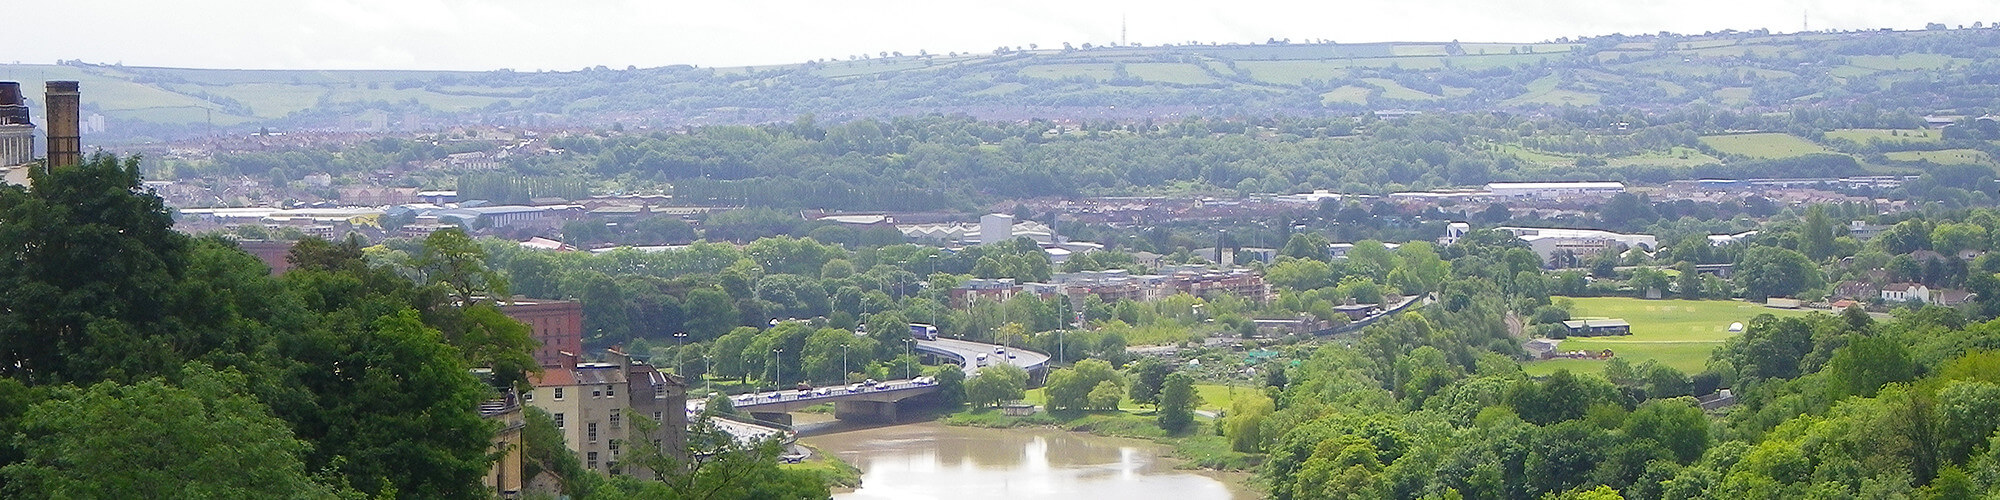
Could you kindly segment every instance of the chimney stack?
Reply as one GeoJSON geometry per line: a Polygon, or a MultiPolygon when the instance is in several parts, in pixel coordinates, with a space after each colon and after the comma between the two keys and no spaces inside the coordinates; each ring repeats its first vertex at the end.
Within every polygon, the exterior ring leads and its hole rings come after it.
{"type": "Polygon", "coordinates": [[[80,139],[80,95],[77,81],[47,81],[45,103],[47,126],[47,155],[49,168],[58,168],[78,165],[82,159],[80,139]]]}

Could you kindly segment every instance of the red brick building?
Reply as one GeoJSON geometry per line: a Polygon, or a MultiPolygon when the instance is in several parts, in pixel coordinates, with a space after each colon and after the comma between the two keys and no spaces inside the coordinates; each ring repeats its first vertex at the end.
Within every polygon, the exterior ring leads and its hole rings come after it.
{"type": "Polygon", "coordinates": [[[584,352],[581,344],[583,315],[580,303],[570,301],[516,298],[500,305],[501,312],[531,327],[531,335],[539,344],[532,353],[541,367],[548,368],[561,367],[566,358],[562,352],[577,353],[584,352]]]}

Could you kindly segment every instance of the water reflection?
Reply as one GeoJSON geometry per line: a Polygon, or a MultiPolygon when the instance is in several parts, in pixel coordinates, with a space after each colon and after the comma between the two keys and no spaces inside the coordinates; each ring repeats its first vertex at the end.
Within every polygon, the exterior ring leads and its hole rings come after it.
{"type": "Polygon", "coordinates": [[[856,465],[864,471],[862,489],[834,496],[840,500],[1002,500],[1082,498],[1093,500],[1227,500],[1237,498],[1222,482],[1192,472],[1175,470],[1157,457],[1166,450],[1146,443],[1102,438],[1059,431],[1003,430],[948,427],[935,424],[917,424],[878,428],[805,438],[806,442],[856,465]]]}

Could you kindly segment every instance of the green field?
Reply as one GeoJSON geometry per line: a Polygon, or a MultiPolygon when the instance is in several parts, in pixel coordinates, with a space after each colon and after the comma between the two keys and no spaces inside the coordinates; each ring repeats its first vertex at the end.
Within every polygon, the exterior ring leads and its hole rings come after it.
{"type": "Polygon", "coordinates": [[[1600,104],[1602,95],[1559,88],[1559,81],[1556,76],[1552,75],[1535,80],[1527,85],[1527,93],[1502,101],[1503,105],[1571,105],[1588,106],[1600,104]]]}
{"type": "Polygon", "coordinates": [[[1434,100],[1440,98],[1440,96],[1409,88],[1393,80],[1385,78],[1364,78],[1363,81],[1380,87],[1384,90],[1380,96],[1386,99],[1411,100],[1434,100]]]}
{"type": "Polygon", "coordinates": [[[1890,160],[1907,162],[1928,161],[1935,164],[1946,165],[1994,165],[1993,159],[1981,151],[1973,149],[1949,149],[1947,150],[1890,152],[1884,155],[1890,160]]]}
{"type": "Polygon", "coordinates": [[[1866,145],[1872,140],[1877,140],[1887,142],[1937,142],[1942,140],[1941,134],[1926,130],[1862,129],[1835,129],[1824,134],[1827,139],[1843,139],[1866,145]]]}
{"type": "Polygon", "coordinates": [[[1630,156],[1611,158],[1606,160],[1607,165],[1619,167],[1628,166],[1655,166],[1688,167],[1720,163],[1719,159],[1697,150],[1691,148],[1676,146],[1665,152],[1652,151],[1630,156]]]}
{"type": "Polygon", "coordinates": [[[1346,77],[1349,73],[1348,64],[1338,60],[1312,60],[1308,61],[1239,61],[1237,67],[1248,72],[1251,78],[1260,82],[1283,85],[1297,85],[1306,79],[1333,79],[1346,77]]]}
{"type": "Polygon", "coordinates": [[[1054,64],[1031,66],[1020,69],[1020,73],[1024,76],[1053,79],[1060,79],[1079,76],[1098,81],[1108,80],[1114,76],[1114,65],[1109,63],[1075,63],[1071,64],[1054,64]]]}
{"type": "Polygon", "coordinates": [[[1952,57],[1940,54],[1920,53],[1912,53],[1892,56],[1878,55],[1860,55],[1848,57],[1849,65],[1861,68],[1876,70],[1894,71],[1943,69],[1952,65],[1956,62],[1952,57]]]}
{"type": "MultiPolygon", "coordinates": [[[[1608,349],[1635,365],[1650,359],[1690,374],[1702,371],[1711,352],[1734,334],[1726,330],[1731,322],[1747,322],[1755,316],[1766,313],[1782,316],[1798,316],[1809,314],[1805,311],[1768,308],[1747,302],[1725,301],[1651,300],[1631,298],[1576,298],[1573,316],[1580,318],[1595,317],[1624,319],[1632,325],[1632,336],[1579,338],[1561,341],[1560,349],[1564,351],[1608,349]]],[[[1542,375],[1561,369],[1595,373],[1602,370],[1603,362],[1591,360],[1551,360],[1526,363],[1524,367],[1529,374],[1542,375]]]]}
{"type": "Polygon", "coordinates": [[[1148,81],[1184,84],[1205,84],[1216,83],[1215,79],[1201,68],[1193,64],[1177,63],[1130,63],[1125,66],[1129,75],[1148,81]]]}
{"type": "Polygon", "coordinates": [[[1321,94],[1322,103],[1336,103],[1367,104],[1369,95],[1373,91],[1367,88],[1349,85],[1321,94]]]}
{"type": "Polygon", "coordinates": [[[1786,158],[1818,153],[1830,152],[1819,145],[1796,136],[1780,133],[1751,133],[1700,137],[1703,143],[1721,152],[1763,159],[1786,158]]]}

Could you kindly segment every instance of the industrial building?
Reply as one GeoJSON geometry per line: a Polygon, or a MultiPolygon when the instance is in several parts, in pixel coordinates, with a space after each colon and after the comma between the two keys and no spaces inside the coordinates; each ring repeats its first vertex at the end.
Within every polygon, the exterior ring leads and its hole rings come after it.
{"type": "Polygon", "coordinates": [[[1497,182],[1486,184],[1486,190],[1496,197],[1523,197],[1549,199],[1584,196],[1610,196],[1625,192],[1625,186],[1619,182],[1497,182]]]}
{"type": "Polygon", "coordinates": [[[1604,251],[1622,251],[1636,248],[1649,253],[1658,247],[1655,236],[1626,234],[1602,230],[1516,227],[1500,227],[1499,230],[1509,232],[1530,245],[1531,249],[1548,265],[1558,265],[1557,258],[1566,252],[1569,257],[1586,258],[1604,251]]]}

